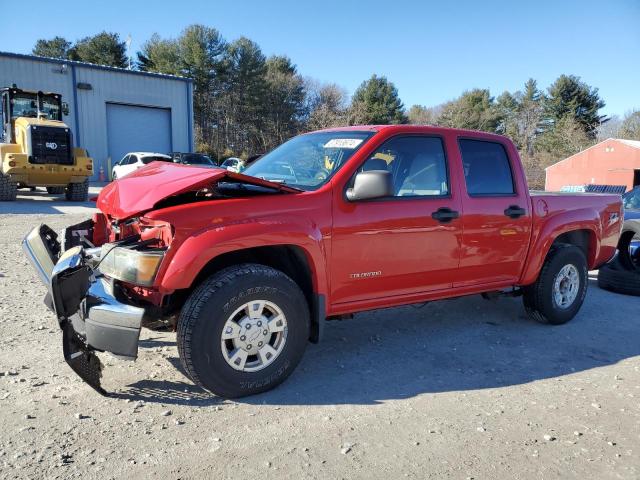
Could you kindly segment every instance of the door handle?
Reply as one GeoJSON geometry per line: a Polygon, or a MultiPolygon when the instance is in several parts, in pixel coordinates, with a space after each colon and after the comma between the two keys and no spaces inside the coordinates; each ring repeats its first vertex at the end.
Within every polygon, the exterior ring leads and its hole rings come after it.
{"type": "Polygon", "coordinates": [[[506,209],[504,210],[504,214],[509,217],[514,219],[519,217],[525,215],[526,213],[525,209],[522,208],[517,205],[511,205],[506,209]]]}
{"type": "Polygon", "coordinates": [[[459,217],[459,212],[451,210],[450,208],[444,207],[445,208],[440,208],[436,211],[432,213],[431,217],[441,223],[447,223],[459,217]]]}

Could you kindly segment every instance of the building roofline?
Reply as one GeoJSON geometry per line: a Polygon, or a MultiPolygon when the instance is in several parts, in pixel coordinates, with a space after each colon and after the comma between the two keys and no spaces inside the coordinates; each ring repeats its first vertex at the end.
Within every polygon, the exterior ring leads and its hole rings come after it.
{"type": "Polygon", "coordinates": [[[545,167],[545,171],[548,169],[566,161],[589,150],[602,144],[609,141],[614,141],[622,144],[628,147],[633,148],[638,148],[622,141],[620,141],[624,139],[619,139],[610,137],[597,143],[591,146],[553,164],[545,167]]]}
{"type": "Polygon", "coordinates": [[[134,75],[145,76],[175,80],[191,83],[194,81],[190,78],[167,74],[148,72],[133,70],[78,61],[61,59],[24,54],[0,51],[0,57],[23,59],[43,62],[55,64],[68,64],[91,69],[111,71],[119,73],[130,74],[134,75]]]}

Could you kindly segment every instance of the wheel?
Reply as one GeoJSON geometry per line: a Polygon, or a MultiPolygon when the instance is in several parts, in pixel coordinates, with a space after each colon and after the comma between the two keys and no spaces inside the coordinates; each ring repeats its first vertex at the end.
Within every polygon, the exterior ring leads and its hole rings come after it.
{"type": "Polygon", "coordinates": [[[66,199],[69,201],[86,201],[88,198],[88,192],[89,186],[88,179],[86,179],[80,183],[71,183],[67,185],[65,192],[66,199]]]}
{"type": "Polygon", "coordinates": [[[598,286],[603,289],[618,293],[627,295],[640,296],[640,272],[626,269],[622,263],[619,255],[615,260],[601,267],[598,273],[598,286]]]}
{"type": "Polygon", "coordinates": [[[57,195],[65,193],[65,187],[46,187],[47,193],[51,194],[55,194],[57,195]]]}
{"type": "Polygon", "coordinates": [[[4,174],[0,172],[0,201],[14,201],[17,196],[17,184],[11,180],[9,176],[4,174]]]}
{"type": "Polygon", "coordinates": [[[525,308],[529,317],[539,322],[557,325],[565,323],[572,319],[578,312],[584,300],[587,289],[587,264],[585,256],[582,250],[576,246],[565,244],[561,244],[552,247],[546,258],[538,278],[535,283],[523,289],[523,300],[525,308]]]}
{"type": "Polygon", "coordinates": [[[640,234],[632,230],[629,230],[622,233],[618,243],[618,258],[621,266],[625,269],[633,271],[640,271],[640,254],[632,251],[632,241],[640,239],[640,234]]]}
{"type": "Polygon", "coordinates": [[[226,398],[237,398],[270,390],[286,379],[293,371],[302,357],[309,337],[310,317],[307,302],[300,288],[284,273],[266,266],[254,264],[243,264],[222,270],[209,278],[194,291],[185,304],[179,318],[177,328],[177,346],[182,365],[190,377],[195,383],[217,395],[226,398]]]}

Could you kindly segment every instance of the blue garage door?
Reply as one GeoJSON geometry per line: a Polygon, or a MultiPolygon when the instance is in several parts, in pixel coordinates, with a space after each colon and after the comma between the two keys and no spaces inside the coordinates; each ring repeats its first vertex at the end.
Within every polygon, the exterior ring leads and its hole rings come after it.
{"type": "Polygon", "coordinates": [[[146,151],[169,154],[172,150],[171,131],[171,110],[167,109],[107,103],[107,121],[108,149],[112,165],[123,157],[127,153],[135,151],[146,151]]]}

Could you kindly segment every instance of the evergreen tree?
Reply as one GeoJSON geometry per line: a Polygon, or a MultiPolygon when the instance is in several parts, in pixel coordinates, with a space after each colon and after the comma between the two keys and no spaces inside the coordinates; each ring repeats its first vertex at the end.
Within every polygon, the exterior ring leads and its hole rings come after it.
{"type": "Polygon", "coordinates": [[[268,151],[292,136],[301,129],[301,125],[305,115],[305,87],[303,79],[297,73],[296,67],[287,56],[271,56],[266,62],[265,80],[266,84],[266,91],[263,118],[263,127],[261,131],[263,147],[263,151],[268,151]]]}
{"type": "Polygon", "coordinates": [[[72,49],[71,51],[72,44],[64,38],[59,36],[57,36],[52,39],[47,40],[45,39],[39,39],[32,50],[32,54],[35,55],[44,57],[64,59],[72,59],[71,57],[72,49]]]}
{"type": "Polygon", "coordinates": [[[438,124],[449,127],[470,129],[491,132],[496,132],[502,122],[500,112],[495,103],[494,99],[490,94],[489,89],[476,89],[464,92],[458,99],[446,103],[443,107],[442,112],[438,119],[438,124]]]}
{"type": "Polygon", "coordinates": [[[96,35],[79,40],[72,48],[72,57],[84,62],[115,67],[126,68],[128,65],[128,61],[125,42],[120,40],[118,33],[111,33],[104,31],[96,35]]]}
{"type": "Polygon", "coordinates": [[[396,87],[383,76],[378,76],[374,74],[370,79],[362,83],[353,95],[350,111],[350,120],[351,124],[399,124],[407,122],[403,104],[400,99],[396,87]]]}
{"type": "Polygon", "coordinates": [[[155,32],[151,38],[142,45],[142,50],[137,53],[137,66],[139,70],[144,71],[168,74],[179,75],[181,66],[180,58],[179,45],[177,41],[172,39],[163,39],[155,32]]]}
{"type": "Polygon", "coordinates": [[[566,117],[573,119],[579,124],[587,136],[592,139],[596,137],[598,127],[609,119],[605,115],[599,115],[599,110],[604,107],[605,103],[599,96],[597,88],[593,88],[581,81],[579,77],[572,75],[561,75],[548,89],[548,94],[545,100],[546,130],[552,129],[555,123],[566,117]]]}
{"type": "Polygon", "coordinates": [[[265,76],[266,72],[266,60],[258,45],[244,36],[228,45],[225,57],[225,63],[226,73],[223,97],[224,114],[226,125],[221,129],[225,132],[224,142],[226,147],[238,152],[249,154],[259,152],[263,149],[263,144],[259,130],[262,125],[266,88],[265,76]]]}

